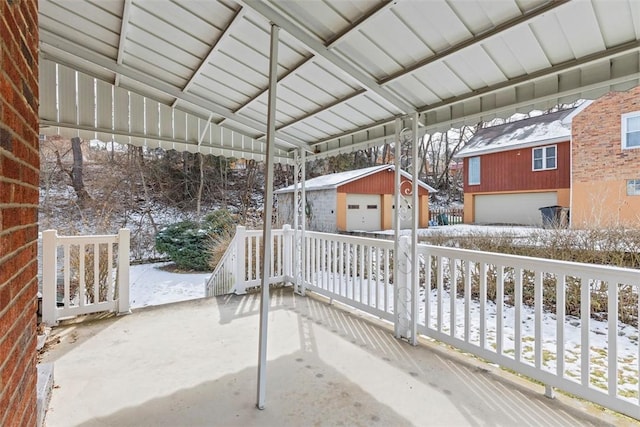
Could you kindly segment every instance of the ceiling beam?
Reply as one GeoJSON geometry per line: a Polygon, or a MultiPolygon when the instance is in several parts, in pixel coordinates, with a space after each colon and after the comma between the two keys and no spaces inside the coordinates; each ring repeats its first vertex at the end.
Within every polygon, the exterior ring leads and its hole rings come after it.
{"type": "MultiPolygon", "coordinates": [[[[582,67],[601,60],[610,59],[636,51],[640,51],[640,41],[632,41],[582,58],[564,62],[548,69],[517,77],[490,87],[475,91],[470,94],[448,99],[436,104],[426,105],[418,109],[419,113],[424,114],[444,107],[451,106],[476,98],[492,94],[504,89],[513,88],[525,83],[538,80],[582,67]]],[[[542,102],[600,88],[604,85],[621,83],[639,78],[635,72],[628,75],[619,77],[615,79],[598,82],[582,87],[528,100],[515,104],[516,108],[526,106],[536,102],[542,102]]],[[[315,142],[310,146],[314,147],[324,144],[329,144],[342,138],[347,138],[360,133],[370,131],[394,123],[394,118],[390,118],[356,130],[351,131],[315,142]]],[[[505,111],[512,106],[504,106],[478,113],[484,115],[505,111]]],[[[438,124],[429,123],[425,131],[438,124]]],[[[460,122],[464,118],[451,119],[451,122],[460,122]]]]}
{"type": "MultiPolygon", "coordinates": [[[[70,42],[46,30],[40,28],[40,49],[42,53],[46,54],[48,59],[58,62],[65,63],[64,59],[56,57],[55,52],[49,52],[49,46],[110,71],[134,80],[154,89],[181,100],[205,109],[210,112],[245,126],[260,133],[266,133],[266,125],[252,119],[238,115],[227,109],[204,98],[188,93],[183,92],[180,88],[167,83],[148,74],[120,64],[113,60],[75,43],[70,42]]],[[[310,150],[308,144],[295,138],[286,135],[276,134],[278,139],[294,147],[310,150]]],[[[79,64],[72,64],[72,68],[77,69],[79,64]]]]}
{"type": "MultiPolygon", "coordinates": [[[[124,0],[123,12],[121,20],[121,25],[117,57],[116,64],[123,64],[123,59],[125,47],[127,31],[128,31],[130,12],[131,4],[131,0],[124,0]]],[[[115,75],[115,86],[120,86],[120,76],[117,72],[115,75]]]]}
{"type": "Polygon", "coordinates": [[[348,26],[333,36],[325,45],[326,48],[331,49],[340,42],[348,35],[357,30],[368,21],[374,17],[386,11],[398,3],[398,0],[387,0],[378,4],[373,8],[361,15],[352,25],[348,26]]]}
{"type": "Polygon", "coordinates": [[[388,84],[397,79],[407,75],[417,70],[435,62],[440,61],[464,49],[501,34],[505,31],[512,28],[525,23],[532,19],[570,2],[570,0],[551,0],[541,6],[530,11],[526,12],[519,16],[506,21],[480,34],[474,36],[450,47],[427,58],[425,58],[410,66],[379,80],[379,84],[383,86],[388,84]]]}
{"type": "Polygon", "coordinates": [[[323,42],[312,36],[305,30],[301,28],[294,22],[266,3],[258,0],[242,0],[246,7],[261,15],[269,21],[274,23],[293,37],[303,44],[315,55],[322,58],[343,72],[349,78],[353,80],[399,110],[400,112],[409,113],[415,111],[415,107],[411,105],[401,98],[384,88],[373,78],[365,73],[348,61],[326,47],[323,42]]]}
{"type": "MultiPolygon", "coordinates": [[[[347,27],[337,34],[325,44],[326,49],[331,49],[348,35],[359,28],[370,19],[389,9],[399,1],[397,0],[386,0],[365,13],[353,24],[347,27]]],[[[361,89],[340,99],[335,100],[335,102],[306,114],[293,120],[288,123],[277,128],[276,130],[280,130],[318,114],[336,105],[346,102],[356,96],[365,92],[365,90],[361,89]]],[[[313,60],[314,56],[310,56],[294,66],[285,74],[279,77],[278,84],[303,66],[313,60]]],[[[265,93],[267,92],[267,88],[265,88],[253,96],[241,106],[233,111],[236,113],[245,108],[265,93]]],[[[266,135],[262,135],[259,139],[263,139],[266,135]]],[[[220,125],[224,120],[218,122],[220,125]]]]}
{"type": "MultiPolygon", "coordinates": [[[[243,9],[241,6],[233,16],[219,37],[214,41],[210,50],[206,56],[202,61],[195,72],[191,76],[189,80],[182,89],[182,92],[187,92],[193,83],[202,73],[205,67],[212,59],[214,55],[219,49],[221,43],[229,37],[232,26],[244,15],[243,9]]],[[[176,98],[173,103],[172,107],[176,106],[180,98],[176,98]]]]}
{"type": "Polygon", "coordinates": [[[635,40],[588,55],[581,58],[570,60],[529,74],[525,74],[491,86],[476,90],[470,93],[456,97],[447,99],[437,103],[423,106],[417,110],[421,113],[427,112],[446,106],[476,98],[527,82],[533,82],[540,79],[565,72],[582,67],[601,60],[610,59],[627,54],[631,52],[640,50],[640,41],[635,40]]]}

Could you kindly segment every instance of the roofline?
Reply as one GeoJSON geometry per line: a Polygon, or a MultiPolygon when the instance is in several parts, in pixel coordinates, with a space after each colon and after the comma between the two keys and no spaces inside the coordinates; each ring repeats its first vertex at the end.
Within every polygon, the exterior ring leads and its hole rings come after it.
{"type": "Polygon", "coordinates": [[[530,142],[511,145],[504,147],[492,147],[467,153],[460,153],[453,158],[462,159],[469,157],[474,157],[480,155],[490,154],[493,153],[510,151],[519,149],[536,147],[537,146],[554,144],[564,142],[570,142],[571,138],[571,134],[560,137],[538,140],[530,142]]]}
{"type": "MultiPolygon", "coordinates": [[[[310,189],[305,189],[305,191],[316,191],[332,189],[336,189],[338,187],[379,172],[385,169],[395,170],[395,165],[389,164],[381,165],[374,169],[372,167],[370,171],[344,180],[337,184],[327,185],[310,189]]],[[[293,185],[275,191],[274,194],[280,194],[291,193],[295,191],[295,187],[293,185]]],[[[431,193],[436,193],[439,191],[419,180],[418,185],[424,189],[431,193]]],[[[412,181],[412,175],[401,169],[400,171],[402,176],[412,181]]]]}

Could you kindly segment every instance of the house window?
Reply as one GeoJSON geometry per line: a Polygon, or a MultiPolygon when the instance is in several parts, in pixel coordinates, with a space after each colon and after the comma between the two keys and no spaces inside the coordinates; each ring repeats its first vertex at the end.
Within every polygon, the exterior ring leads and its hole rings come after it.
{"type": "Polygon", "coordinates": [[[640,112],[633,112],[633,113],[622,114],[622,138],[622,149],[640,148],[640,112]]]}
{"type": "Polygon", "coordinates": [[[349,206],[348,204],[348,209],[359,209],[359,205],[355,204],[350,204],[349,206]]]}
{"type": "Polygon", "coordinates": [[[627,195],[630,196],[635,196],[640,195],[640,179],[633,179],[631,180],[627,180],[627,195]]]}
{"type": "Polygon", "coordinates": [[[468,175],[468,185],[480,185],[480,157],[471,157],[468,161],[469,168],[468,175]]]}
{"type": "Polygon", "coordinates": [[[553,146],[539,147],[533,149],[533,171],[552,169],[556,169],[557,165],[557,148],[554,144],[553,146]]]}
{"type": "Polygon", "coordinates": [[[367,209],[376,209],[379,207],[376,205],[367,205],[367,209]]]}

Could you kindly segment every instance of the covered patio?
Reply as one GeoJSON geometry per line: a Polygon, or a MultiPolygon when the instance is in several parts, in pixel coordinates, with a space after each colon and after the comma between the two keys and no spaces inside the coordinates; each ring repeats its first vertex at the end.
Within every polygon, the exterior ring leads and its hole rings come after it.
{"type": "MultiPolygon", "coordinates": [[[[171,408],[184,417],[203,415],[204,424],[232,415],[248,424],[277,423],[287,414],[295,426],[298,403],[315,409],[312,422],[337,424],[353,413],[354,423],[411,424],[472,424],[479,423],[572,424],[590,421],[561,408],[550,421],[546,412],[557,403],[486,378],[485,372],[445,358],[430,347],[409,347],[352,316],[340,326],[341,313],[302,296],[309,290],[340,301],[349,282],[356,309],[373,305],[378,315],[395,323],[394,335],[416,345],[425,335],[457,343],[464,350],[479,348],[478,355],[515,367],[547,384],[546,395],[561,386],[639,419],[637,383],[630,397],[618,394],[616,344],[618,285],[638,286],[637,277],[630,271],[572,270],[579,267],[418,247],[416,214],[411,218],[412,232],[405,240],[385,243],[345,241],[339,236],[314,235],[305,231],[305,161],[386,144],[393,146],[396,175],[395,210],[401,215],[403,203],[417,207],[418,141],[425,134],[572,101],[639,85],[640,73],[640,3],[633,0],[583,2],[579,1],[511,0],[498,2],[342,1],[110,1],[43,0],[39,2],[40,66],[40,133],[126,143],[144,147],[182,150],[265,161],[266,169],[264,228],[256,240],[256,279],[263,290],[259,299],[250,296],[211,300],[154,310],[78,328],[79,338],[85,328],[97,328],[89,339],[57,359],[71,377],[84,365],[94,368],[68,384],[72,394],[52,403],[52,413],[68,403],[80,423],[119,423],[139,412],[159,422],[171,418],[171,411],[155,411],[171,408]],[[534,360],[524,360],[521,330],[523,272],[534,272],[536,323],[542,322],[542,278],[553,275],[561,307],[568,276],[583,281],[583,320],[588,325],[590,279],[610,282],[610,352],[606,386],[595,391],[590,374],[588,326],[584,328],[581,378],[566,378],[563,349],[564,311],[558,310],[556,366],[544,368],[540,326],[536,327],[534,360]],[[155,328],[173,318],[173,323],[147,333],[171,344],[172,356],[193,361],[186,367],[200,369],[174,376],[170,372],[178,365],[160,357],[153,373],[133,368],[147,363],[140,350],[122,368],[124,376],[130,370],[155,382],[111,383],[99,394],[73,392],[74,387],[90,391],[92,374],[119,378],[94,362],[124,342],[127,352],[146,342],[157,358],[164,354],[160,343],[124,338],[139,331],[127,325],[150,316],[159,317],[135,328],[155,328]],[[503,349],[501,320],[497,320],[497,340],[491,348],[483,313],[478,344],[470,334],[471,276],[478,270],[481,312],[485,313],[488,270],[514,280],[515,349],[503,349]],[[275,162],[294,164],[297,214],[288,236],[288,253],[272,253],[274,233],[271,222],[273,202],[273,171],[275,162]],[[282,281],[293,283],[297,296],[283,293],[271,300],[267,284],[274,278],[276,259],[281,263],[282,281]],[[465,288],[465,330],[457,327],[456,298],[442,299],[465,288]],[[385,294],[382,305],[362,289],[365,277],[385,294]],[[400,163],[408,163],[414,188],[400,188],[400,163]],[[252,402],[251,376],[258,348],[257,402],[252,402]],[[428,294],[421,318],[424,290],[437,290],[437,311],[431,311],[428,294]],[[227,346],[207,327],[216,324],[215,333],[241,347],[227,346]],[[510,412],[485,397],[502,396],[510,412]],[[154,386],[157,378],[168,383],[162,391],[154,386]],[[136,387],[143,389],[124,403],[124,399],[136,387]],[[338,405],[335,413],[326,409],[326,402],[338,405]],[[81,354],[84,349],[95,352],[92,359],[81,354]],[[272,396],[266,405],[267,378],[272,396]],[[86,405],[69,402],[86,396],[86,405]],[[115,339],[108,335],[122,326],[115,339]],[[254,403],[265,412],[252,411],[254,403]]],[[[236,265],[226,280],[244,283],[247,270],[240,276],[236,265]]],[[[242,261],[250,251],[235,256],[242,261]]]]}
{"type": "Polygon", "coordinates": [[[628,421],[583,402],[563,396],[551,400],[542,396],[542,387],[432,341],[423,340],[415,347],[394,339],[389,326],[342,306],[331,305],[324,298],[296,296],[289,287],[272,290],[269,320],[272,329],[269,338],[269,403],[264,411],[255,411],[255,378],[259,295],[229,296],[185,302],[137,310],[132,315],[57,327],[53,334],[62,341],[46,353],[44,362],[55,362],[56,385],[46,418],[47,426],[226,426],[291,426],[332,425],[367,426],[440,425],[444,426],[489,425],[572,426],[581,425],[632,425],[628,421]]]}

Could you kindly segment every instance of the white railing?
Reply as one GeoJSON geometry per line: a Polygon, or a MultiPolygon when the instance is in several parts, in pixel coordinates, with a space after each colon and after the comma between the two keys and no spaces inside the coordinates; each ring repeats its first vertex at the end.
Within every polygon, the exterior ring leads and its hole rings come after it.
{"type": "Polygon", "coordinates": [[[49,325],[56,325],[59,319],[80,315],[106,311],[116,311],[120,314],[129,313],[129,265],[130,231],[122,228],[117,235],[75,236],[58,236],[56,230],[47,230],[42,233],[42,321],[49,325]]]}
{"type": "MultiPolygon", "coordinates": [[[[262,279],[261,251],[262,243],[262,230],[248,230],[242,226],[238,226],[234,237],[206,284],[206,296],[218,296],[231,293],[240,294],[246,293],[249,288],[260,287],[262,279]]],[[[269,283],[273,284],[293,281],[293,231],[290,226],[286,225],[281,230],[272,230],[272,252],[269,283]]]]}
{"type": "MultiPolygon", "coordinates": [[[[640,420],[640,359],[638,328],[640,270],[548,260],[418,244],[418,262],[412,263],[408,237],[401,238],[397,263],[399,271],[394,275],[394,241],[307,231],[304,238],[303,281],[299,286],[391,322],[398,326],[441,341],[544,383],[546,395],[553,396],[553,388],[561,389],[640,420]],[[419,286],[416,295],[409,295],[411,270],[418,267],[419,286]],[[411,313],[412,307],[417,307],[418,313],[411,313]],[[407,327],[407,320],[416,323],[407,327]]],[[[231,253],[237,261],[215,270],[234,274],[232,292],[242,293],[261,284],[260,257],[261,231],[248,231],[239,226],[231,253]]],[[[293,282],[294,242],[292,229],[286,225],[283,230],[273,230],[274,253],[270,283],[293,282]]]]}
{"type": "Polygon", "coordinates": [[[306,288],[330,298],[370,313],[389,321],[394,322],[393,311],[394,298],[392,269],[394,245],[392,241],[316,232],[305,232],[305,258],[302,269],[306,288]]]}
{"type": "Polygon", "coordinates": [[[640,389],[638,383],[640,368],[640,355],[638,347],[638,320],[640,271],[636,270],[423,245],[419,245],[421,284],[426,291],[420,301],[418,332],[542,382],[546,385],[546,394],[552,394],[552,386],[636,418],[640,418],[640,389]],[[622,316],[636,322],[635,328],[619,320],[622,316]],[[605,322],[592,317],[592,309],[599,311],[605,322]],[[578,316],[567,314],[567,309],[578,312],[578,316]]]}

